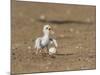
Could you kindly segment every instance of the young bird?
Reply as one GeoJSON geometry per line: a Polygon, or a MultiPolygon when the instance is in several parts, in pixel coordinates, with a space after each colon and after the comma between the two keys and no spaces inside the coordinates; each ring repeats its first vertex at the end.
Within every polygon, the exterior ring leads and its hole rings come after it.
{"type": "Polygon", "coordinates": [[[35,41],[36,54],[39,54],[37,53],[41,52],[42,49],[46,48],[47,50],[47,52],[49,52],[49,48],[48,47],[51,43],[54,44],[55,47],[58,47],[58,45],[55,39],[50,37],[50,34],[54,34],[54,33],[50,25],[45,25],[43,28],[43,34],[45,34],[41,37],[38,37],[35,41]]]}

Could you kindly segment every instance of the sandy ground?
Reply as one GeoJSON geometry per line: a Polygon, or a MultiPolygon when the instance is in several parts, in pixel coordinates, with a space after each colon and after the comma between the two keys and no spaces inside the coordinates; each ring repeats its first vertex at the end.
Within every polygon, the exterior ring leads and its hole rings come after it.
{"type": "Polygon", "coordinates": [[[94,6],[80,6],[76,5],[52,4],[42,3],[22,2],[12,2],[12,26],[11,24],[12,29],[11,33],[12,33],[11,37],[12,37],[11,57],[11,70],[13,74],[26,73],[42,72],[61,71],[81,70],[94,69],[96,68],[96,48],[95,44],[96,40],[96,23],[95,19],[96,11],[95,13],[96,7],[94,6]],[[50,24],[53,28],[55,32],[56,33],[54,37],[56,38],[58,43],[57,54],[55,54],[55,58],[52,58],[47,55],[46,56],[40,55],[38,56],[33,53],[37,50],[34,49],[34,40],[38,37],[42,35],[42,28],[44,24],[50,24]],[[46,21],[40,21],[41,16],[45,16],[46,21]]]}

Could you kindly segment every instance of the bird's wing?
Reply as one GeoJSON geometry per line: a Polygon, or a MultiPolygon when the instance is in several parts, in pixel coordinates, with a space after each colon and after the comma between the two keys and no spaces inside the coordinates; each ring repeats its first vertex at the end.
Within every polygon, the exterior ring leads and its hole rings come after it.
{"type": "Polygon", "coordinates": [[[41,48],[40,42],[41,44],[41,38],[40,37],[36,39],[35,44],[35,48],[39,49],[40,48],[41,48]]]}
{"type": "Polygon", "coordinates": [[[58,47],[57,41],[54,39],[50,38],[50,41],[54,43],[55,47],[58,47]]]}
{"type": "Polygon", "coordinates": [[[54,39],[53,40],[55,47],[58,47],[57,41],[54,39]]]}

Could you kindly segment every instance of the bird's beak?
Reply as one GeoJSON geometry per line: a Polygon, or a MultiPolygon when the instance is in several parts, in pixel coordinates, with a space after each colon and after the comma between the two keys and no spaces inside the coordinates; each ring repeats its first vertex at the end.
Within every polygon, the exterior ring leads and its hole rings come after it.
{"type": "Polygon", "coordinates": [[[54,32],[52,29],[49,29],[50,32],[53,36],[54,32]]]}
{"type": "Polygon", "coordinates": [[[51,30],[51,34],[54,34],[54,32],[55,31],[51,30]]]}

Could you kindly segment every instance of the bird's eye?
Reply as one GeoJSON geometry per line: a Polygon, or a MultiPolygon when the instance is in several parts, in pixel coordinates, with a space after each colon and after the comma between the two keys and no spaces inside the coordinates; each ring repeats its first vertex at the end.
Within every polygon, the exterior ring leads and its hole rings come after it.
{"type": "Polygon", "coordinates": [[[48,27],[45,28],[48,29],[48,27]]]}

